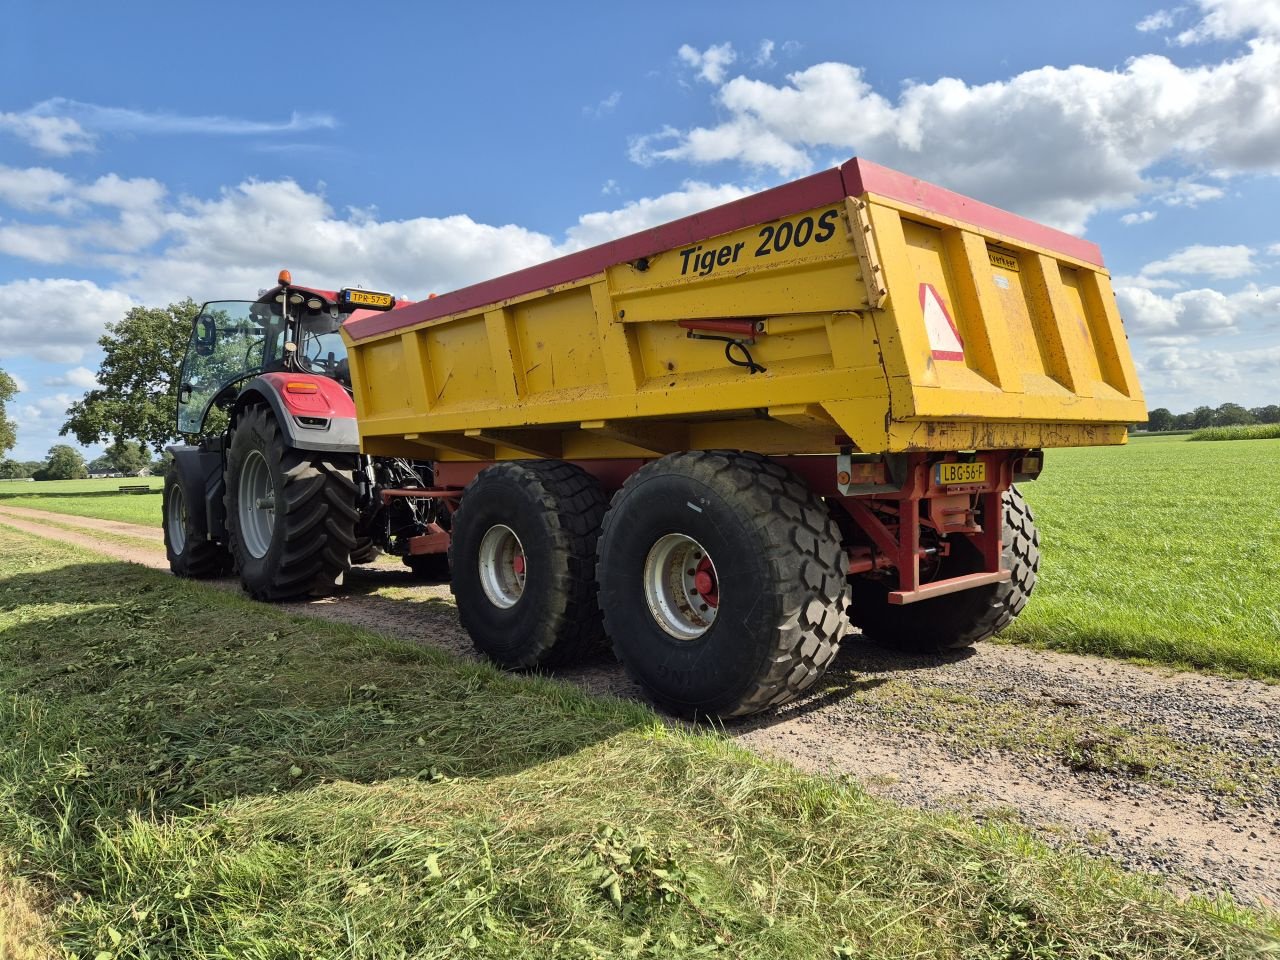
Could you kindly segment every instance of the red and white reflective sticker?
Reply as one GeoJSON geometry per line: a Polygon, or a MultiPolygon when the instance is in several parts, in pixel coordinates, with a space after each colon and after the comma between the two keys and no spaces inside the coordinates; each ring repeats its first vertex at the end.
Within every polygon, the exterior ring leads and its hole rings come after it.
{"type": "Polygon", "coordinates": [[[933,359],[964,361],[963,343],[947,308],[941,297],[930,283],[921,283],[919,289],[920,301],[933,359]]]}

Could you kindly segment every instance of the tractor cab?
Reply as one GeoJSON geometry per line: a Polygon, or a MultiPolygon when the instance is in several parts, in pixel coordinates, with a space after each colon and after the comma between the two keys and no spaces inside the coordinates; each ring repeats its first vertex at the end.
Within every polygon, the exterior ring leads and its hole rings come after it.
{"type": "Polygon", "coordinates": [[[260,374],[277,372],[315,375],[338,381],[350,389],[350,376],[345,344],[339,331],[343,322],[353,314],[394,309],[399,304],[390,294],[351,288],[331,291],[293,285],[289,271],[281,271],[276,286],[263,292],[256,301],[213,301],[204,304],[194,321],[180,373],[178,399],[178,431],[184,434],[202,434],[210,409],[236,400],[238,384],[260,374]]]}

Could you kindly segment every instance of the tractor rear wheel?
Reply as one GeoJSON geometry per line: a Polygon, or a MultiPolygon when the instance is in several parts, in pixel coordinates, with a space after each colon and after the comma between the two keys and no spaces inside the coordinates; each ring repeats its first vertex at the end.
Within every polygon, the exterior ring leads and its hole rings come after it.
{"type": "MultiPolygon", "coordinates": [[[[890,649],[916,653],[941,653],[968,648],[992,636],[1010,624],[1023,610],[1036,584],[1040,555],[1038,533],[1032,512],[1015,486],[1005,493],[1003,501],[1003,567],[1011,571],[1011,580],[903,605],[890,605],[886,599],[889,588],[884,582],[860,577],[853,582],[852,620],[869,642],[890,649]]],[[[940,567],[938,577],[951,577],[981,569],[981,558],[971,545],[962,540],[940,567]]]]}
{"type": "Polygon", "coordinates": [[[507,461],[483,469],[466,488],[453,518],[448,564],[460,619],[480,652],[506,668],[526,668],[565,663],[601,644],[603,638],[594,572],[595,547],[607,501],[596,480],[579,467],[559,461],[507,461]]]}
{"type": "Polygon", "coordinates": [[[164,541],[171,571],[178,576],[196,579],[216,578],[227,573],[231,567],[231,558],[225,546],[207,538],[207,523],[203,490],[188,489],[175,466],[166,476],[163,495],[164,541]]]}
{"type": "Polygon", "coordinates": [[[264,407],[251,407],[239,417],[228,452],[226,505],[230,545],[245,590],[259,600],[276,600],[328,594],[349,567],[349,557],[356,544],[357,511],[353,478],[355,456],[299,450],[288,446],[271,412],[264,407]]]}
{"type": "Polygon", "coordinates": [[[729,451],[675,453],[646,465],[631,476],[615,496],[604,521],[599,550],[598,575],[606,630],[629,674],[665,708],[683,715],[742,716],[780,705],[811,689],[832,661],[848,625],[846,563],[838,528],[822,501],[792,472],[758,454],[729,451]]]}

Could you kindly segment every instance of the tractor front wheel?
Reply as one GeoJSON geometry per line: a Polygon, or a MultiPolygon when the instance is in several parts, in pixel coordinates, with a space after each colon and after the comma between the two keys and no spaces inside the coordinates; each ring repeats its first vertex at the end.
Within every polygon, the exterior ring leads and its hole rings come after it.
{"type": "Polygon", "coordinates": [[[234,431],[228,455],[226,505],[231,549],[245,590],[257,599],[274,601],[299,597],[327,595],[349,567],[349,558],[356,545],[357,512],[353,478],[354,456],[298,450],[287,444],[271,412],[264,407],[252,407],[243,413],[234,431]]]}
{"type": "Polygon", "coordinates": [[[166,477],[163,495],[164,541],[171,571],[178,576],[196,579],[216,578],[228,572],[231,566],[231,558],[225,546],[208,539],[204,491],[193,489],[183,481],[175,464],[166,477]]]}

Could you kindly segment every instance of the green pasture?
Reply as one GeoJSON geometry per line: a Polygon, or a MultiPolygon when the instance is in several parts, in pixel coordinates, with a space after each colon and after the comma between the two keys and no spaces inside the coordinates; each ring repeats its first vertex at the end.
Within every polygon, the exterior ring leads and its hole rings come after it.
{"type": "Polygon", "coordinates": [[[1125,447],[1048,450],[1043,478],[1022,487],[1041,531],[1043,554],[1040,582],[1031,602],[1005,638],[1062,650],[1141,660],[1280,679],[1280,593],[1275,586],[1280,564],[1280,441],[1232,441],[1192,444],[1183,437],[1150,436],[1134,440],[1125,447]]]}
{"type": "Polygon", "coordinates": [[[985,826],[889,805],[842,779],[809,776],[746,753],[719,736],[671,729],[639,705],[604,699],[547,679],[516,677],[431,650],[315,619],[77,549],[11,532],[0,540],[0,954],[94,958],[567,958],[974,958],[1182,958],[1251,956],[1277,933],[1276,919],[1229,902],[1177,897],[1104,861],[1049,848],[1003,820],[985,826]]]}
{"type": "Polygon", "coordinates": [[[110,478],[62,481],[0,481],[0,504],[80,516],[113,520],[156,527],[161,525],[163,477],[144,478],[110,478]],[[151,493],[120,493],[120,486],[147,485],[151,493]]]}

